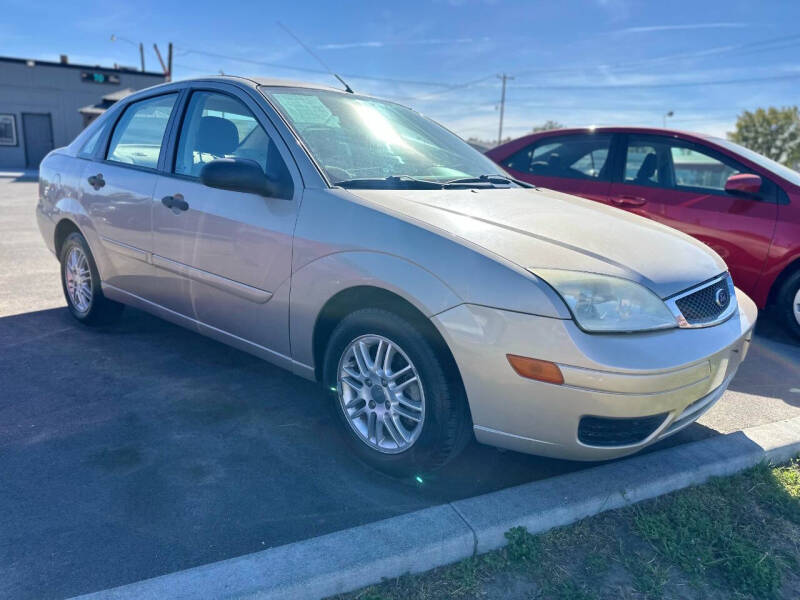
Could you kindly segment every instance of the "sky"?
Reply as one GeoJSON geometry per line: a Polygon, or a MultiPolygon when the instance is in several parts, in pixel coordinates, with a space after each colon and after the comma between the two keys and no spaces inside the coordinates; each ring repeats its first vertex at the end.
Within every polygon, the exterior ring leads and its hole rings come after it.
{"type": "Polygon", "coordinates": [[[0,22],[0,55],[49,60],[67,53],[72,63],[108,66],[139,64],[138,42],[145,42],[147,70],[160,70],[152,45],[157,42],[164,53],[169,40],[174,44],[174,79],[221,73],[273,77],[339,85],[288,30],[357,91],[392,99],[416,109],[463,136],[493,140],[497,139],[502,72],[513,78],[507,83],[504,137],[521,135],[549,119],[567,126],[610,125],[663,126],[720,135],[732,130],[740,112],[760,107],[800,105],[800,5],[799,1],[705,0],[684,1],[584,0],[533,1],[492,0],[364,1],[163,1],[4,0],[3,18],[0,22]]]}

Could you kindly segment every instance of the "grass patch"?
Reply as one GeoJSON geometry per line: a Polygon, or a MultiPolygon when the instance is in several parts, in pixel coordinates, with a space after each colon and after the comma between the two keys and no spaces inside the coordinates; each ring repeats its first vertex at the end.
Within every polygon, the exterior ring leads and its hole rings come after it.
{"type": "Polygon", "coordinates": [[[489,599],[517,600],[694,599],[795,599],[800,597],[800,461],[780,467],[758,466],[733,477],[716,479],[708,483],[624,509],[609,512],[536,536],[517,526],[506,533],[508,544],[502,549],[415,576],[408,575],[346,595],[338,596],[338,600],[444,600],[489,599]]]}

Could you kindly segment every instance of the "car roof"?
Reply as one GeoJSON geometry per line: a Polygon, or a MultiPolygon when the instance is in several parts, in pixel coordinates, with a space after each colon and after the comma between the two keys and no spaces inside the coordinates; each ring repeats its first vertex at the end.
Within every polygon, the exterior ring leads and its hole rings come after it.
{"type": "Polygon", "coordinates": [[[229,83],[254,88],[261,86],[268,87],[283,87],[313,89],[346,94],[346,90],[320,84],[284,79],[227,75],[211,75],[206,77],[200,76],[158,84],[135,92],[125,98],[126,102],[148,94],[155,90],[162,89],[167,90],[178,89],[186,84],[216,82],[229,83]]]}
{"type": "Polygon", "coordinates": [[[705,134],[675,129],[671,129],[654,127],[628,126],[586,126],[588,127],[568,128],[540,131],[524,136],[532,138],[546,134],[548,135],[557,133],[570,134],[591,132],[604,133],[634,133],[647,134],[687,136],[699,138],[705,138],[712,137],[705,134]]]}
{"type": "Polygon", "coordinates": [[[586,127],[555,129],[534,132],[511,140],[500,145],[487,152],[489,156],[495,159],[503,158],[539,139],[554,136],[569,135],[589,133],[629,133],[659,135],[677,137],[689,140],[708,142],[713,142],[714,136],[700,133],[671,129],[652,127],[620,126],[590,126],[586,127]]]}

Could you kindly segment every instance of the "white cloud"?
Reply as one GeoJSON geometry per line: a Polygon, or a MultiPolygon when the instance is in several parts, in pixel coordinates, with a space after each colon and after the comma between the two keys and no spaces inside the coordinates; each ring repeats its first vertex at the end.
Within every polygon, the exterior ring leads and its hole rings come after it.
{"type": "Polygon", "coordinates": [[[735,22],[719,22],[715,23],[699,23],[672,25],[661,25],[632,27],[616,30],[609,33],[616,34],[641,33],[648,33],[666,31],[686,30],[707,29],[720,29],[741,28],[749,26],[745,23],[735,22]]]}
{"type": "Polygon", "coordinates": [[[437,45],[452,45],[471,44],[480,41],[486,41],[490,38],[485,37],[480,39],[470,38],[444,39],[437,38],[414,40],[384,41],[367,41],[355,42],[333,43],[318,45],[317,48],[323,50],[336,50],[358,48],[381,48],[391,46],[414,46],[437,45]]]}

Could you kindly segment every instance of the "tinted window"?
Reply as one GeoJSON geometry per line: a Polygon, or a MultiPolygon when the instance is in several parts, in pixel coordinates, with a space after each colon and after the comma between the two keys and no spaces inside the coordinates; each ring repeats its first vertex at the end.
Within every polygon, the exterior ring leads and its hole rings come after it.
{"type": "Polygon", "coordinates": [[[606,178],[605,166],[608,158],[612,134],[583,134],[560,137],[548,137],[514,154],[502,163],[510,169],[537,175],[585,179],[593,179],[606,178]]]}
{"type": "Polygon", "coordinates": [[[629,136],[626,156],[624,176],[624,182],[640,185],[671,187],[673,182],[670,163],[670,153],[669,140],[665,138],[637,136],[629,136]]]}
{"type": "Polygon", "coordinates": [[[158,164],[165,132],[173,108],[178,94],[170,94],[133,103],[127,108],[116,126],[109,145],[107,156],[108,160],[145,167],[156,168],[158,164]]]}

